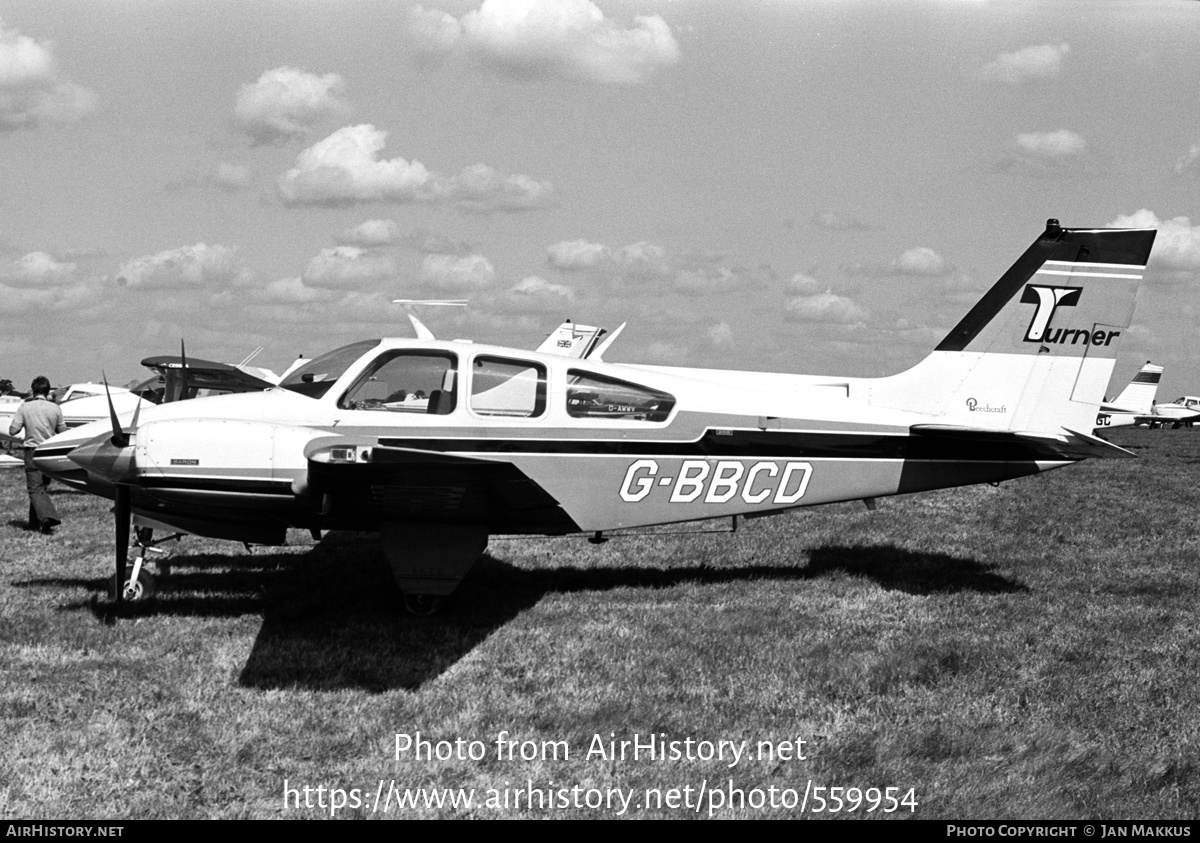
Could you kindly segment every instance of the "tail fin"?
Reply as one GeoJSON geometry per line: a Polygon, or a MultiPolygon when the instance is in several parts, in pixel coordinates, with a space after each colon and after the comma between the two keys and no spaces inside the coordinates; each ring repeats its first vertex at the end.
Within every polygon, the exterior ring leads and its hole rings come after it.
{"type": "Polygon", "coordinates": [[[580,359],[587,358],[601,338],[607,331],[599,327],[577,324],[567,320],[551,333],[535,351],[580,359]]]}
{"type": "Polygon", "coordinates": [[[1110,403],[1112,407],[1144,414],[1151,414],[1163,370],[1163,366],[1155,366],[1148,361],[1115,400],[1110,403]]]}
{"type": "Polygon", "coordinates": [[[1046,229],[922,363],[899,375],[872,381],[868,398],[871,405],[933,415],[939,423],[994,430],[1058,433],[1062,430],[1091,431],[1110,378],[1120,342],[1132,319],[1137,291],[1157,231],[1150,229],[1066,229],[1051,218],[1046,229]]]}

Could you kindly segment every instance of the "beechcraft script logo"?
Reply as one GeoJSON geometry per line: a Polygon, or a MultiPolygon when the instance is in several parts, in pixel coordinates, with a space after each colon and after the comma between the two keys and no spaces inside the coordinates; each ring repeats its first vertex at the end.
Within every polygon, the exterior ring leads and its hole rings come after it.
{"type": "Polygon", "coordinates": [[[1081,296],[1083,288],[1028,284],[1023,292],[1020,302],[1037,306],[1024,337],[1024,341],[1048,345],[1058,344],[1109,345],[1121,332],[1085,328],[1050,327],[1053,317],[1060,308],[1075,307],[1081,296]]]}

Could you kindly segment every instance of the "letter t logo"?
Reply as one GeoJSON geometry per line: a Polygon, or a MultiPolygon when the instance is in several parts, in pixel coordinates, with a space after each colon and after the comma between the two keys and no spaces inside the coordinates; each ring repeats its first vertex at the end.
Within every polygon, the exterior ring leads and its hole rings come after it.
{"type": "Polygon", "coordinates": [[[1059,287],[1028,284],[1023,291],[1021,303],[1036,303],[1037,307],[1024,339],[1029,342],[1042,342],[1046,331],[1057,308],[1061,306],[1076,306],[1082,287],[1059,287]]]}

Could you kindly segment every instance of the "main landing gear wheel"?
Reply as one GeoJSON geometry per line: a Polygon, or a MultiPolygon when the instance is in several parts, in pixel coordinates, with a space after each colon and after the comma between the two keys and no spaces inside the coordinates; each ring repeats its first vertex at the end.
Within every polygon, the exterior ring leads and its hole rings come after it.
{"type": "MultiPolygon", "coordinates": [[[[157,591],[157,584],[155,576],[145,569],[140,569],[135,580],[131,575],[126,581],[121,592],[121,600],[130,603],[143,603],[152,599],[157,591]]],[[[119,583],[118,576],[114,574],[109,581],[109,595],[111,599],[117,599],[119,583]]]]}
{"type": "Polygon", "coordinates": [[[437,614],[445,604],[445,598],[440,596],[425,594],[405,593],[403,597],[404,608],[409,614],[419,617],[427,617],[437,614]]]}

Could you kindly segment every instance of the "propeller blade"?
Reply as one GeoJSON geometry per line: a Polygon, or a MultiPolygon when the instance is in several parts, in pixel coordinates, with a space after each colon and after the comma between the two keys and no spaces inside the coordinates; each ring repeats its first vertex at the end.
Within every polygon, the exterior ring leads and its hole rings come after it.
{"type": "Polygon", "coordinates": [[[187,366],[186,353],[183,339],[181,337],[181,359],[180,382],[180,393],[177,400],[183,400],[188,397],[187,370],[187,366]]]}
{"type": "Polygon", "coordinates": [[[106,377],[106,374],[102,373],[113,432],[113,435],[111,440],[112,444],[118,447],[126,447],[129,443],[129,438],[124,432],[120,424],[111,395],[106,377]]]}
{"type": "Polygon", "coordinates": [[[144,399],[137,395],[137,401],[135,405],[135,411],[132,420],[132,431],[136,436],[136,434],[140,412],[140,408],[144,399]]]}
{"type": "Polygon", "coordinates": [[[129,486],[118,483],[115,487],[115,503],[114,507],[115,529],[115,557],[116,579],[115,599],[119,605],[122,600],[126,581],[131,517],[131,490],[129,486]]]}

